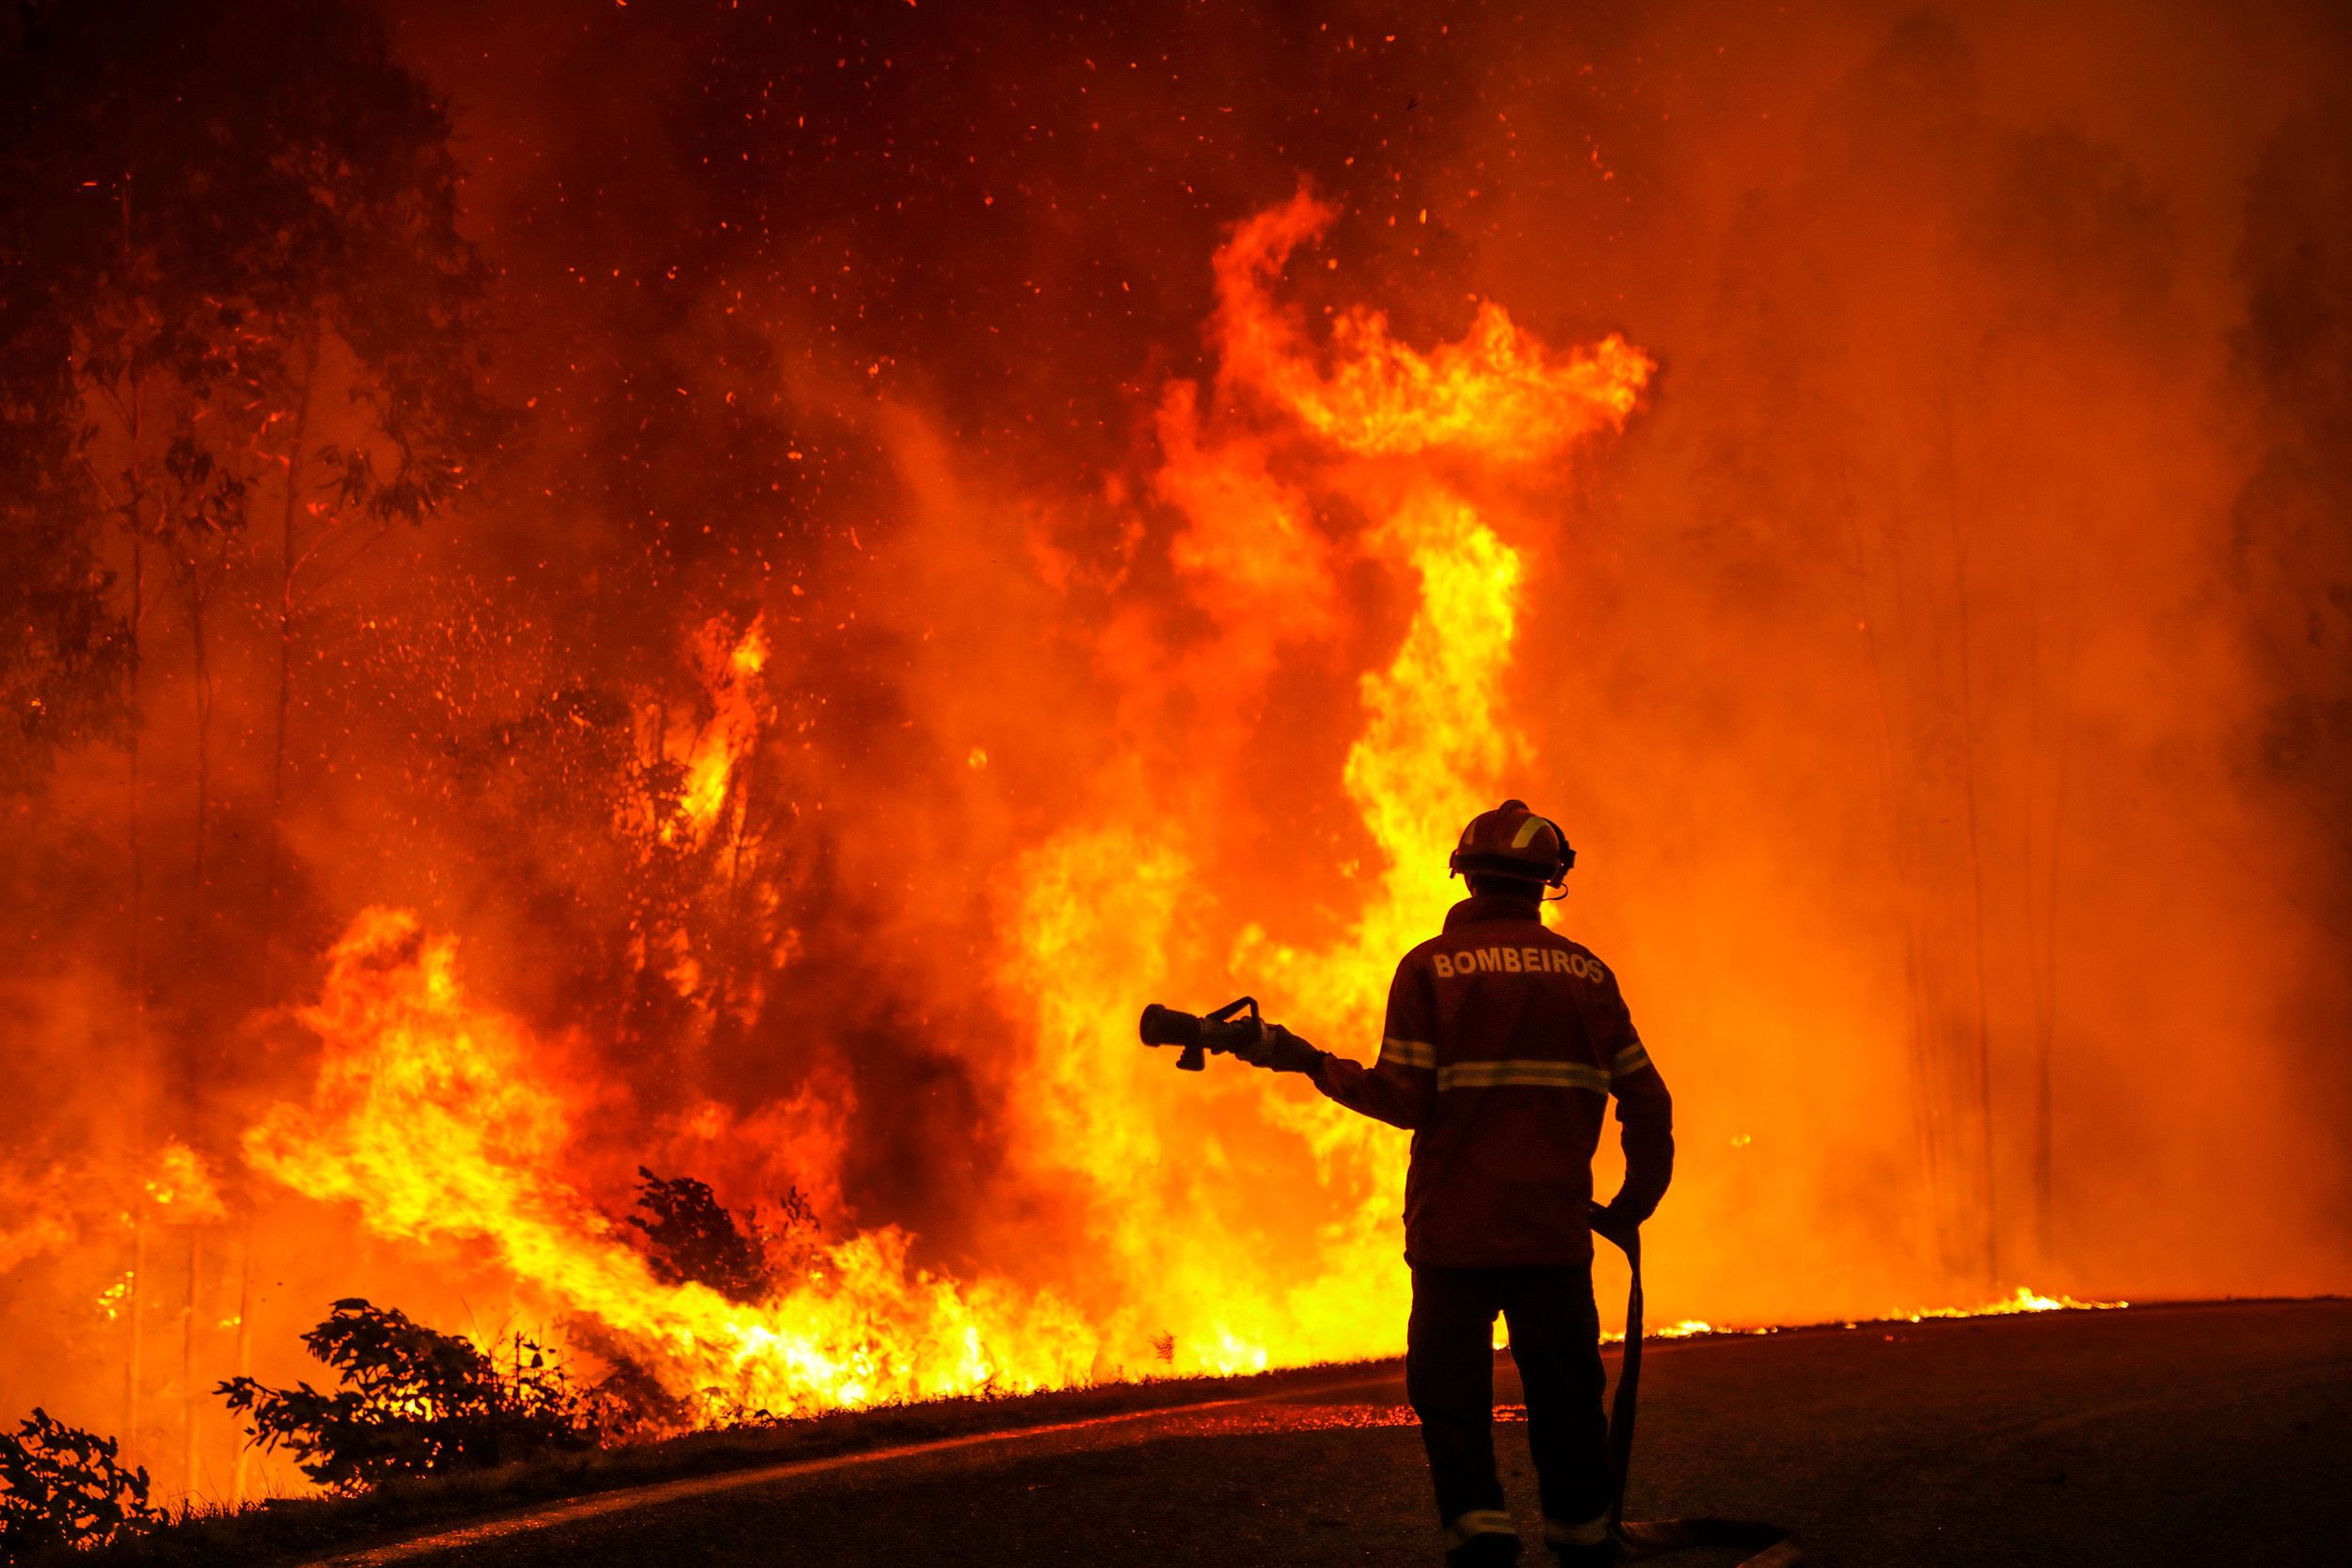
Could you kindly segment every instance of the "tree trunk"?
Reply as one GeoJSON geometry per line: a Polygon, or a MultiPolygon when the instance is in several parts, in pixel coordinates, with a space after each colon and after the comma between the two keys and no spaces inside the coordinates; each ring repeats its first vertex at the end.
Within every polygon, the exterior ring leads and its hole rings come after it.
{"type": "Polygon", "coordinates": [[[297,564],[296,516],[319,343],[314,332],[307,347],[300,397],[287,463],[281,515],[281,545],[278,626],[278,675],[269,806],[265,832],[265,893],[260,947],[261,979],[259,999],[265,1007],[275,1001],[278,947],[279,942],[283,843],[282,830],[291,693],[291,646],[295,607],[294,583],[297,564]]]}
{"type": "MultiPolygon", "coordinates": [[[[135,1171],[145,1163],[148,1056],[147,918],[143,836],[143,625],[145,612],[144,487],[137,451],[143,416],[143,388],[135,362],[130,372],[124,407],[129,446],[127,516],[131,559],[130,651],[126,813],[129,890],[131,1044],[127,1076],[130,1087],[128,1161],[135,1171]]],[[[146,1217],[144,1195],[137,1195],[132,1259],[123,1308],[128,1317],[121,1442],[124,1464],[135,1466],[139,1442],[143,1342],[142,1303],[146,1286],[146,1217]]],[[[129,190],[123,193],[124,246],[129,249],[129,190]]]]}
{"type": "MultiPolygon", "coordinates": [[[[242,1251],[234,1375],[241,1378],[250,1375],[252,1333],[254,1224],[248,1212],[242,1251]]],[[[250,1443],[239,1436],[232,1469],[230,1500],[233,1505],[242,1505],[247,1496],[252,1449],[250,1443]]]]}
{"type": "MultiPolygon", "coordinates": [[[[204,618],[210,589],[195,576],[202,567],[192,562],[187,599],[191,648],[195,669],[196,763],[194,772],[195,814],[192,853],[193,887],[189,927],[193,958],[199,966],[210,963],[212,943],[212,902],[210,896],[210,742],[215,697],[204,618]]],[[[202,1030],[184,1031],[181,1051],[181,1090],[191,1143],[201,1147],[204,1090],[202,1030]]]]}
{"type": "MultiPolygon", "coordinates": [[[[2079,621],[2076,563],[2070,559],[2064,575],[2066,600],[2063,649],[2058,681],[2058,707],[2049,837],[2040,925],[2033,957],[2035,1017],[2032,1155],[2034,1243],[2038,1262],[2045,1266],[2056,1263],[2055,1204],[2054,1057],[2058,1010],[2058,927],[2069,771],[2074,723],[2073,683],[2079,621]]],[[[2034,646],[2037,743],[2041,725],[2040,643],[2038,631],[2034,646]]]]}
{"type": "Polygon", "coordinates": [[[202,1412],[201,1391],[197,1373],[201,1321],[201,1227],[192,1224],[188,1227],[186,1297],[183,1319],[183,1361],[182,1371],[184,1507],[194,1504],[200,1485],[200,1419],[202,1412]]]}
{"type": "Polygon", "coordinates": [[[1942,1217],[1948,1198],[1941,1089],[1937,1077],[1929,1022],[1931,1011],[1926,979],[1925,896],[1913,821],[1916,815],[1908,802],[1897,761],[1891,704],[1886,683],[1867,540],[1850,495],[1848,510],[1859,599],[1858,629],[1863,637],[1876,715],[1881,780],[1890,852],[1900,887],[1904,911],[1903,936],[1910,1056],[1915,1097],[1915,1133],[1931,1212],[1942,1217]]]}
{"type": "MultiPolygon", "coordinates": [[[[131,1047],[128,1157],[135,1171],[145,1162],[147,1044],[146,915],[141,813],[141,734],[142,730],[140,624],[144,610],[144,552],[136,514],[137,491],[135,484],[132,532],[132,599],[127,827],[130,887],[131,1047]]],[[[140,1395],[142,1336],[140,1310],[146,1263],[144,1199],[141,1195],[134,1237],[133,1260],[124,1306],[129,1318],[122,1441],[125,1465],[135,1465],[140,1395]]]]}
{"type": "Polygon", "coordinates": [[[1979,790],[1977,764],[1978,730],[1974,698],[1973,652],[1968,570],[1968,539],[1960,517],[1959,470],[1948,405],[1946,411],[1947,522],[1952,557],[1958,638],[1961,710],[1961,757],[1965,825],[1964,844],[1969,874],[1973,992],[1974,1077],[1981,1143],[1982,1267],[1988,1288],[2000,1284],[1994,1104],[1992,1080],[1979,790]]]}
{"type": "Polygon", "coordinates": [[[146,1287],[147,1249],[147,1207],[142,1195],[134,1223],[133,1258],[124,1302],[127,1323],[126,1363],[120,1440],[121,1463],[135,1468],[138,1463],[143,1368],[143,1327],[142,1300],[146,1287]]]}

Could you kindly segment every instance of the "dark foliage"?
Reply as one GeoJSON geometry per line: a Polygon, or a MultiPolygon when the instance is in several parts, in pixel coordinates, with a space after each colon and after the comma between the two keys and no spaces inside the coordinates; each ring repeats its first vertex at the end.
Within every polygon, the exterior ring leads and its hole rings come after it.
{"type": "Polygon", "coordinates": [[[773,1274],[761,1246],[715,1198],[707,1185],[689,1176],[665,1180],[641,1165],[641,1190],[637,1204],[650,1216],[630,1214],[628,1223],[645,1234],[649,1258],[657,1274],[673,1283],[690,1281],[704,1284],[735,1301],[749,1303],[763,1299],[773,1289],[773,1274]]]}
{"type": "Polygon", "coordinates": [[[14,1434],[0,1434],[0,1561],[13,1561],[59,1548],[82,1549],[104,1544],[164,1523],[165,1513],[150,1504],[148,1471],[122,1467],[116,1441],[61,1424],[37,1407],[14,1434]]]}
{"type": "Polygon", "coordinates": [[[341,0],[47,0],[0,27],[0,788],[31,784],[60,743],[119,727],[136,636],[119,600],[126,585],[99,560],[103,532],[119,527],[147,539],[200,600],[264,483],[293,482],[310,500],[284,540],[290,593],[324,582],[379,530],[421,521],[470,483],[503,425],[477,388],[482,264],[455,226],[457,175],[441,106],[394,58],[371,8],[341,0]],[[364,441],[304,440],[311,390],[335,344],[349,369],[336,389],[363,417],[364,441]]]}
{"type": "Polygon", "coordinates": [[[1120,1381],[1029,1395],[983,1394],[792,1419],[755,1418],[651,1441],[551,1453],[495,1472],[469,1471],[405,1479],[362,1494],[277,1499],[264,1508],[213,1513],[199,1512],[154,1537],[134,1540],[91,1560],[109,1568],[245,1568],[260,1563],[313,1562],[381,1541],[543,1503],[737,1470],[1136,1412],[1360,1385],[1379,1370],[1375,1362],[1286,1370],[1241,1377],[1205,1376],[1120,1381]]]}
{"type": "Polygon", "coordinates": [[[603,1400],[576,1390],[540,1347],[517,1336],[505,1368],[469,1341],[414,1323],[403,1313],[353,1298],[335,1302],[331,1316],[302,1337],[314,1356],[339,1372],[343,1388],[329,1396],[304,1383],[291,1389],[270,1389],[245,1376],[218,1386],[230,1410],[250,1417],[249,1434],[261,1447],[288,1449],[312,1481],[338,1492],[356,1492],[398,1477],[491,1467],[556,1450],[594,1446],[612,1423],[603,1400]]]}

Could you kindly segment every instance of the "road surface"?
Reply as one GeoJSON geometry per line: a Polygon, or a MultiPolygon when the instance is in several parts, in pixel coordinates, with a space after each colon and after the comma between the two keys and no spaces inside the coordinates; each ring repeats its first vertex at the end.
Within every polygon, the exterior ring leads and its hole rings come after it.
{"type": "MultiPolygon", "coordinates": [[[[2327,1301],[2139,1307],[1651,1343],[1629,1515],[1726,1514],[1795,1527],[1810,1561],[1835,1565],[1966,1565],[2340,1564],[2352,1560],[2352,1302],[2327,1301]]],[[[335,1560],[354,1567],[400,1561],[475,1568],[579,1568],[582,1565],[1408,1565],[1438,1560],[1419,1443],[1396,1370],[1339,1379],[1261,1401],[1076,1423],[1030,1434],[964,1440],[562,1505],[517,1519],[335,1560]]],[[[1506,1416],[1498,1445],[1523,1534],[1537,1538],[1522,1433],[1506,1416]]],[[[1690,1551],[1657,1560],[1694,1568],[1735,1561],[1740,1553],[1690,1551]]],[[[1498,1366],[1498,1398],[1518,1398],[1506,1357],[1498,1366]]]]}

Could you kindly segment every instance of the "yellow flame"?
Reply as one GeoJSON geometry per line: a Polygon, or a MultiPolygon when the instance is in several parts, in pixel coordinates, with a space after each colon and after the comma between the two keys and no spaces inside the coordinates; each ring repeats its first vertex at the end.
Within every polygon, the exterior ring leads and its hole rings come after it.
{"type": "Polygon", "coordinates": [[[170,1222],[184,1224],[210,1222],[225,1217],[226,1210],[207,1164],[196,1150],[177,1139],[167,1141],[156,1156],[154,1173],[145,1184],[150,1202],[170,1222]]]}
{"type": "Polygon", "coordinates": [[[911,1265],[905,1233],[885,1227],[822,1249],[813,1266],[767,1303],[735,1304],[702,1285],[664,1283],[582,1196],[555,1176],[570,1143],[572,1113],[550,1060],[559,1048],[532,1038],[516,1020],[469,1001],[457,975],[453,942],[426,937],[412,913],[380,909],[364,912],[332,951],[323,999],[302,1015],[326,1048],[310,1105],[278,1104],[244,1137],[245,1156],[258,1169],[314,1199],[357,1202],[378,1233],[423,1242],[485,1242],[517,1279],[624,1339],[676,1397],[787,1413],[994,1389],[1022,1390],[1081,1381],[1094,1369],[1096,1338],[1050,1298],[987,1282],[963,1288],[911,1265]]]}
{"type": "MultiPolygon", "coordinates": [[[[1979,1306],[1967,1307],[1931,1307],[1897,1311],[1877,1322],[1915,1323],[1930,1320],[1951,1320],[2061,1311],[2102,1311],[2128,1308],[2132,1303],[2122,1300],[2107,1301],[2083,1300],[2065,1295],[2043,1295],[2021,1285],[2009,1294],[1979,1306]]],[[[1727,1327],[1698,1320],[1684,1320],[1668,1325],[1645,1327],[1646,1337],[1663,1338],[1730,1335],[1750,1336],[1778,1333],[1777,1325],[1727,1327]]],[[[1839,1325],[1849,1329],[1869,1327],[1870,1323],[1857,1319],[1839,1325]]],[[[1604,1340],[1615,1342],[1624,1337],[1613,1331],[1603,1334],[1604,1340]]]]}
{"type": "Polygon", "coordinates": [[[1630,413],[1655,365],[1620,337],[1613,334],[1590,350],[1558,356],[1520,331],[1500,305],[1483,301],[1465,338],[1423,355],[1391,338],[1384,312],[1351,309],[1333,322],[1331,370],[1320,367],[1297,311],[1271,306],[1266,289],[1297,246],[1320,236],[1337,217],[1337,210],[1302,193],[1242,225],[1217,259],[1218,328],[1226,379],[1254,386],[1284,410],[1350,451],[1369,455],[1413,454],[1449,447],[1522,462],[1546,455],[1588,434],[1618,424],[1630,413]]]}
{"type": "Polygon", "coordinates": [[[2068,1310],[2110,1310],[2127,1307],[2132,1304],[2123,1300],[2109,1301],[2083,1300],[2065,1295],[2043,1295],[2021,1285],[2010,1294],[1973,1307],[1928,1307],[1894,1315],[1907,1321],[2005,1315],[2068,1310]]]}
{"type": "Polygon", "coordinates": [[[764,619],[755,618],[739,638],[731,639],[723,620],[709,621],[696,641],[697,663],[710,713],[700,724],[683,721],[663,741],[664,752],[683,764],[687,775],[679,795],[677,817],[660,828],[664,842],[701,844],[708,838],[726,806],[741,762],[758,739],[762,677],[770,656],[764,619]]]}

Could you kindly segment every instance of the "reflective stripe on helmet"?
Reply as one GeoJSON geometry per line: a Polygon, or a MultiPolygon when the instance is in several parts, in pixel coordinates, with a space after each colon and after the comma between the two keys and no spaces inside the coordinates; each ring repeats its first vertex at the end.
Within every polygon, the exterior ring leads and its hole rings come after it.
{"type": "Polygon", "coordinates": [[[1523,801],[1512,798],[1491,811],[1479,814],[1465,826],[1449,863],[1454,874],[1486,873],[1556,885],[1574,863],[1574,853],[1555,821],[1530,811],[1523,801]]]}
{"type": "Polygon", "coordinates": [[[1580,1088],[1606,1094],[1611,1082],[1608,1070],[1589,1064],[1533,1059],[1507,1059],[1503,1060],[1457,1062],[1438,1067],[1438,1089],[1516,1086],[1580,1088]]]}
{"type": "Polygon", "coordinates": [[[1481,1535],[1502,1535],[1517,1536],[1516,1528],[1508,1513],[1498,1510],[1473,1510],[1458,1515],[1445,1527],[1444,1535],[1449,1547],[1457,1547],[1481,1535]]]}

